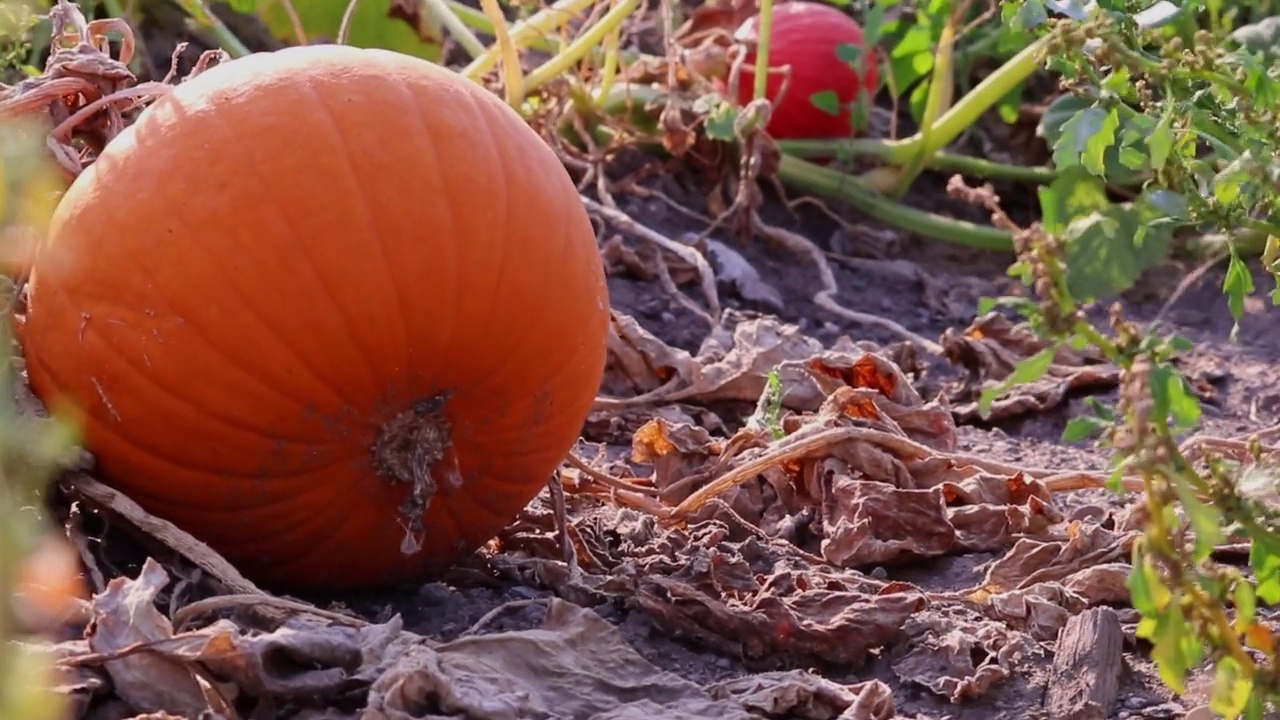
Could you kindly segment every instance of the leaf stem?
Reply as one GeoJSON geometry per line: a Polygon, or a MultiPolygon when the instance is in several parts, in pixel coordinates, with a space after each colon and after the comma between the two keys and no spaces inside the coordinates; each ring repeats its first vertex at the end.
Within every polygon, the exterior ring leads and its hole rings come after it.
{"type": "Polygon", "coordinates": [[[525,94],[525,80],[519,59],[517,46],[511,37],[497,0],[480,0],[481,7],[494,25],[496,40],[490,50],[496,49],[501,59],[505,99],[511,107],[518,109],[522,102],[525,94]]]}
{"type": "Polygon", "coordinates": [[[784,183],[819,196],[845,201],[862,212],[896,228],[927,237],[960,245],[995,251],[1013,251],[1012,234],[997,228],[933,214],[900,204],[865,188],[853,177],[784,154],[779,162],[778,175],[784,183]]]}
{"type": "MultiPolygon", "coordinates": [[[[556,2],[522,21],[514,24],[507,33],[516,48],[529,47],[540,41],[545,42],[547,37],[574,19],[593,4],[596,0],[557,0],[556,2]]],[[[462,76],[478,82],[482,76],[494,68],[502,58],[502,51],[496,42],[487,48],[481,56],[476,58],[461,71],[462,76]]],[[[504,19],[501,24],[505,28],[506,24],[504,19]]],[[[498,31],[495,23],[494,34],[498,31]]],[[[490,17],[491,22],[496,22],[490,17]]]]}
{"type": "Polygon", "coordinates": [[[580,35],[559,53],[528,74],[524,84],[524,92],[529,92],[564,74],[572,65],[580,60],[594,48],[604,43],[607,36],[619,28],[622,22],[639,6],[640,0],[622,0],[612,8],[594,25],[580,35]]]}

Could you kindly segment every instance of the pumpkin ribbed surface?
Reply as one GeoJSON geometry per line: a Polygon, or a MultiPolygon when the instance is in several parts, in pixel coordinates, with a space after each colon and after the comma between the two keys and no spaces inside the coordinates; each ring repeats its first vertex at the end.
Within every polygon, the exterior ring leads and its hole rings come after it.
{"type": "Polygon", "coordinates": [[[490,93],[436,65],[387,51],[311,45],[249,56],[209,69],[155,102],[73,183],[54,215],[48,241],[36,257],[22,336],[31,386],[55,411],[70,404],[103,476],[150,511],[209,543],[253,579],[270,587],[304,591],[336,591],[418,580],[491,539],[541,489],[579,434],[602,378],[609,312],[607,290],[591,224],[563,165],[518,115],[490,93]]]}

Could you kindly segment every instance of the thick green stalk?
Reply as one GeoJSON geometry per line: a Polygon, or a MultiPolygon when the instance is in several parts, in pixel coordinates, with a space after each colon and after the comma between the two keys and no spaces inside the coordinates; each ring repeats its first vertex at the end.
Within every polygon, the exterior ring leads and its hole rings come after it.
{"type": "Polygon", "coordinates": [[[854,178],[791,156],[783,155],[779,164],[778,175],[785,184],[822,197],[844,201],[866,214],[896,228],[923,236],[956,244],[988,250],[1013,251],[1012,236],[1008,232],[992,227],[937,215],[902,205],[888,198],[865,189],[854,178]]]}
{"type": "Polygon", "coordinates": [[[913,144],[924,145],[926,153],[936,152],[952,142],[978,121],[981,116],[998,104],[1003,97],[1014,90],[1040,68],[1052,34],[1037,40],[1021,51],[975,87],[934,123],[926,143],[923,134],[919,133],[905,142],[913,144]]]}
{"type": "Polygon", "coordinates": [[[756,54],[753,96],[754,101],[764,99],[766,95],[771,44],[773,0],[760,0],[758,42],[756,54]]]}
{"type": "Polygon", "coordinates": [[[900,197],[906,194],[937,148],[932,149],[935,124],[946,108],[950,107],[954,92],[954,77],[953,64],[955,40],[955,25],[958,19],[954,14],[941,32],[922,119],[920,135],[921,143],[913,158],[901,169],[893,190],[895,196],[900,197]]]}
{"type": "Polygon", "coordinates": [[[444,0],[421,0],[422,4],[427,11],[436,17],[473,60],[485,53],[486,47],[479,40],[471,30],[444,0]]]}
{"type": "MultiPolygon", "coordinates": [[[[936,170],[960,172],[973,177],[1043,184],[1050,184],[1057,178],[1056,171],[1049,167],[1013,165],[942,150],[938,150],[927,162],[926,167],[936,170]]],[[[880,158],[887,147],[882,140],[860,139],[861,145],[855,146],[847,140],[786,140],[778,141],[779,148],[783,153],[803,159],[840,157],[844,152],[856,156],[880,158]]]]}

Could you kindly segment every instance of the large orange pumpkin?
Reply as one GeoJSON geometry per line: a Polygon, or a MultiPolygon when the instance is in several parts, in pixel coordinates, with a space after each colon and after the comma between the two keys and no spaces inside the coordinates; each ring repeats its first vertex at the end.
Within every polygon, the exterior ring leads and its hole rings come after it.
{"type": "Polygon", "coordinates": [[[27,314],[21,328],[31,386],[55,410],[71,405],[103,475],[148,510],[201,538],[264,586],[300,591],[340,591],[419,580],[485,543],[538,493],[578,436],[603,376],[609,307],[593,228],[567,171],[530,128],[494,95],[437,65],[388,51],[312,45],[253,55],[209,69],[155,102],[72,184],[53,217],[48,241],[35,258],[27,314]]]}

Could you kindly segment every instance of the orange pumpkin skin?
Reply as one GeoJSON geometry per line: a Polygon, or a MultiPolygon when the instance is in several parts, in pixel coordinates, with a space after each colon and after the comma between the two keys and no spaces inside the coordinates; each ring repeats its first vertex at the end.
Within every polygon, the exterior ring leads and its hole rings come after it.
{"type": "Polygon", "coordinates": [[[102,475],[148,510],[198,537],[266,587],[305,592],[347,591],[421,580],[488,541],[539,492],[575,441],[603,378],[609,310],[607,290],[592,225],[562,164],[518,115],[487,91],[436,65],[387,51],[310,45],[250,56],[213,67],[155,102],[73,183],[54,215],[48,240],[35,257],[27,315],[20,328],[31,386],[54,409],[70,403],[102,475]],[[412,510],[415,469],[429,475],[426,513],[412,510]]]}

